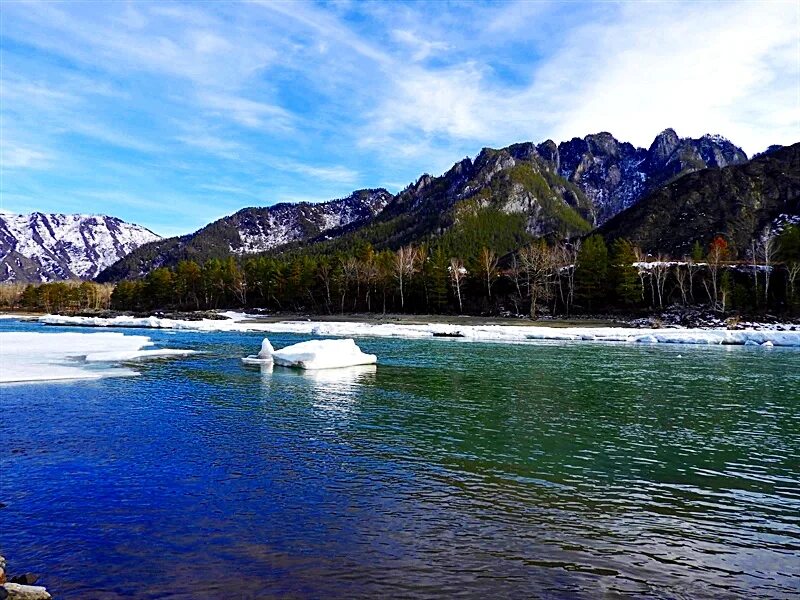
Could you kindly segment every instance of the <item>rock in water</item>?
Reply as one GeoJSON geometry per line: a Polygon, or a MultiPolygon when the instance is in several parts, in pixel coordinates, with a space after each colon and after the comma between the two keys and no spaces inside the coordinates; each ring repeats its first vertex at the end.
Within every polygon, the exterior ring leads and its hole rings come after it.
{"type": "Polygon", "coordinates": [[[34,585],[38,581],[39,577],[32,573],[26,573],[22,575],[15,576],[9,579],[9,582],[14,583],[25,585],[34,585]]]}
{"type": "Polygon", "coordinates": [[[6,591],[8,600],[51,600],[51,596],[47,591],[45,587],[24,585],[13,583],[7,583],[2,587],[6,591]]]}

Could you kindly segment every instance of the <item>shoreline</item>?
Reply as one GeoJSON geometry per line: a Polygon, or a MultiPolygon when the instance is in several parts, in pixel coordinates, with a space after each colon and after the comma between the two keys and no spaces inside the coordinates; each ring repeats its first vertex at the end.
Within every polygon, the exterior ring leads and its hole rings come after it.
{"type": "Polygon", "coordinates": [[[518,344],[522,343],[583,341],[648,344],[739,345],[800,347],[800,326],[793,324],[757,324],[742,322],[733,327],[652,327],[592,322],[569,323],[533,322],[495,324],[481,320],[477,325],[473,318],[451,319],[441,322],[425,321],[416,316],[409,319],[312,320],[309,316],[302,320],[289,320],[283,315],[272,315],[261,317],[244,313],[226,312],[218,314],[224,318],[193,320],[172,319],[158,316],[142,317],[119,316],[111,318],[101,317],[45,315],[36,320],[46,326],[113,328],[134,328],[208,332],[235,332],[273,334],[285,333],[318,337],[431,339],[436,338],[458,338],[464,341],[518,344]]]}

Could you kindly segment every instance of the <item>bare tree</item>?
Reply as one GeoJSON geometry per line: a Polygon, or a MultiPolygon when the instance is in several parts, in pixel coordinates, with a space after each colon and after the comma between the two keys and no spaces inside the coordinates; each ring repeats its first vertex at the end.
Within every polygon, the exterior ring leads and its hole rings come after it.
{"type": "Polygon", "coordinates": [[[497,276],[498,259],[495,252],[483,246],[479,256],[479,260],[484,276],[485,274],[486,282],[487,294],[490,301],[491,301],[492,295],[491,290],[493,281],[497,276]]]}
{"type": "Polygon", "coordinates": [[[519,304],[521,304],[523,299],[521,280],[525,272],[519,260],[518,260],[516,252],[511,257],[511,265],[506,274],[511,278],[515,286],[516,292],[516,296],[513,297],[513,301],[515,306],[515,312],[519,314],[519,304]]]}
{"type": "Polygon", "coordinates": [[[555,262],[551,251],[543,240],[537,240],[520,250],[520,260],[525,271],[528,283],[528,291],[530,299],[530,315],[532,319],[536,319],[537,304],[538,300],[548,300],[551,292],[551,278],[555,262]]]}
{"type": "Polygon", "coordinates": [[[456,293],[459,305],[459,311],[463,313],[462,296],[461,289],[463,281],[467,273],[462,260],[458,258],[451,258],[450,260],[449,273],[452,286],[456,293]]]}
{"type": "Polygon", "coordinates": [[[640,281],[641,298],[644,302],[645,294],[645,279],[649,278],[652,290],[652,279],[651,274],[646,265],[648,264],[647,257],[640,247],[634,247],[633,249],[636,260],[637,274],[640,281]]]}
{"type": "Polygon", "coordinates": [[[776,249],[775,246],[775,238],[769,226],[764,229],[759,245],[758,252],[764,271],[764,292],[765,306],[769,305],[769,292],[770,278],[776,249]]]}
{"type": "Polygon", "coordinates": [[[688,282],[689,296],[693,304],[695,302],[694,291],[694,280],[698,271],[700,270],[701,266],[695,261],[693,257],[689,256],[687,259],[687,266],[688,282]]]}
{"type": "Polygon", "coordinates": [[[319,262],[317,268],[317,276],[322,282],[325,289],[326,297],[326,307],[330,315],[331,311],[331,288],[332,270],[331,265],[327,257],[323,257],[319,262]]]}
{"type": "Polygon", "coordinates": [[[794,301],[796,288],[795,286],[798,275],[800,275],[800,261],[789,261],[786,266],[787,270],[788,299],[790,306],[794,301]]]}
{"type": "Polygon", "coordinates": [[[652,278],[655,282],[655,287],[657,295],[659,308],[663,308],[663,301],[665,293],[666,282],[669,274],[669,257],[663,254],[658,254],[656,257],[651,269],[652,274],[652,278]]]}
{"type": "Polygon", "coordinates": [[[704,281],[704,285],[706,289],[713,310],[724,312],[724,298],[721,306],[719,301],[720,273],[724,260],[726,260],[728,253],[728,245],[724,238],[718,236],[712,241],[707,258],[707,269],[709,274],[710,282],[704,281]]]}
{"type": "Polygon", "coordinates": [[[393,267],[395,277],[398,281],[401,301],[401,309],[404,309],[404,294],[405,282],[415,271],[417,267],[417,253],[413,246],[408,246],[399,248],[395,255],[395,259],[393,267]]]}
{"type": "Polygon", "coordinates": [[[689,289],[688,285],[689,279],[689,269],[684,269],[682,263],[677,263],[674,272],[676,282],[679,288],[683,305],[687,304],[688,293],[689,289]]]}
{"type": "Polygon", "coordinates": [[[568,244],[560,242],[555,245],[553,249],[553,267],[558,273],[557,282],[562,299],[568,315],[574,302],[575,292],[575,267],[580,249],[581,245],[581,240],[576,240],[574,243],[568,244]],[[566,292],[563,291],[562,282],[562,278],[566,283],[566,292]]]}
{"type": "Polygon", "coordinates": [[[359,267],[357,258],[353,257],[350,257],[342,262],[341,280],[340,284],[341,290],[341,312],[344,313],[344,309],[346,294],[351,282],[356,279],[359,267]]]}

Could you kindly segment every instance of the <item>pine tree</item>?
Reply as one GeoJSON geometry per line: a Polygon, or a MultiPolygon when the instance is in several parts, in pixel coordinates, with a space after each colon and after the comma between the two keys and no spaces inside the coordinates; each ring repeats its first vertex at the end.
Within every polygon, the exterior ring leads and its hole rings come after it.
{"type": "Polygon", "coordinates": [[[631,241],[621,238],[614,241],[611,247],[610,270],[609,276],[617,300],[628,305],[637,303],[641,297],[641,288],[636,267],[632,264],[636,262],[636,253],[631,241]]]}
{"type": "Polygon", "coordinates": [[[608,250],[602,237],[598,235],[593,235],[584,241],[577,256],[575,277],[578,295],[587,303],[587,308],[591,310],[604,301],[606,295],[608,271],[608,250]]]}

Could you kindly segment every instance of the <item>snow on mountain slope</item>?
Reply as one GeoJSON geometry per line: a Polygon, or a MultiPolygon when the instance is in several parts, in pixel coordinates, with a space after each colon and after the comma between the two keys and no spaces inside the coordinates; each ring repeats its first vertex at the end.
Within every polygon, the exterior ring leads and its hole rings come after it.
{"type": "Polygon", "coordinates": [[[125,222],[117,218],[102,215],[46,214],[37,212],[30,214],[12,214],[3,211],[0,215],[0,281],[32,282],[62,280],[78,278],[87,279],[93,278],[102,270],[145,243],[161,238],[143,227],[125,222]]]}

